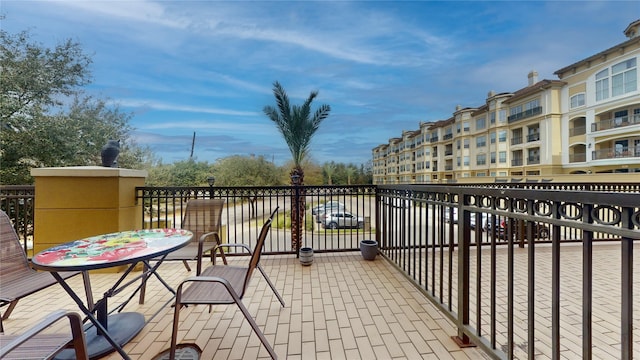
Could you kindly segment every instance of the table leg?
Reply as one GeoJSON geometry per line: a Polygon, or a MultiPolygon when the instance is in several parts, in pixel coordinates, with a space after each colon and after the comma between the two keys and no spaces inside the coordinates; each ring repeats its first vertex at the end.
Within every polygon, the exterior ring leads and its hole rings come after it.
{"type": "MultiPolygon", "coordinates": [[[[109,353],[115,350],[126,360],[132,360],[121,347],[125,344],[141,331],[145,324],[145,320],[143,315],[139,313],[123,313],[106,316],[106,296],[97,304],[99,312],[98,317],[104,321],[99,321],[73,290],[58,273],[52,271],[52,274],[63,288],[71,297],[91,322],[85,325],[85,332],[87,345],[90,359],[96,359],[109,353]],[[108,325],[109,330],[105,329],[108,325]]],[[[75,358],[75,353],[71,350],[67,349],[60,353],[55,359],[63,360],[75,358]]]]}

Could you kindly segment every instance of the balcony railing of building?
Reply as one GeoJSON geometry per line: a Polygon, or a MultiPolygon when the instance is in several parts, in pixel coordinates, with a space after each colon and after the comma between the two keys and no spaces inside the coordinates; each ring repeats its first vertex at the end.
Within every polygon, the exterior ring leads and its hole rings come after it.
{"type": "Polygon", "coordinates": [[[640,114],[635,114],[631,116],[618,117],[611,119],[607,119],[598,121],[591,124],[591,131],[593,132],[610,129],[628,126],[638,124],[640,124],[640,114]]]}
{"type": "Polygon", "coordinates": [[[514,166],[522,166],[523,164],[523,159],[521,158],[511,159],[511,165],[514,166]]]}
{"type": "Polygon", "coordinates": [[[453,165],[449,164],[448,164],[446,165],[445,166],[445,171],[452,171],[453,169],[453,165]]]}
{"type": "Polygon", "coordinates": [[[592,159],[595,160],[610,159],[621,158],[625,158],[640,157],[640,148],[633,148],[626,147],[622,148],[611,148],[599,149],[592,152],[592,159]]]}
{"type": "Polygon", "coordinates": [[[582,135],[586,134],[586,126],[582,125],[584,126],[576,126],[569,129],[569,136],[575,136],[582,135]]]}
{"type": "Polygon", "coordinates": [[[430,141],[431,143],[436,142],[438,142],[438,137],[436,136],[432,137],[431,136],[430,141]]]}
{"type": "Polygon", "coordinates": [[[523,143],[523,137],[521,136],[513,136],[511,139],[511,145],[518,145],[523,143]]]}
{"type": "Polygon", "coordinates": [[[569,162],[573,163],[574,162],[585,162],[586,160],[586,153],[575,153],[569,155],[569,162]]]}
{"type": "Polygon", "coordinates": [[[538,106],[524,111],[519,113],[518,113],[508,116],[508,123],[510,123],[524,119],[529,118],[542,113],[542,106],[538,106]]]}
{"type": "Polygon", "coordinates": [[[443,135],[443,140],[449,140],[453,138],[453,134],[452,133],[448,133],[443,135]]]}
{"type": "MultiPolygon", "coordinates": [[[[290,213],[292,201],[304,200],[307,205],[302,243],[318,252],[357,251],[360,240],[376,238],[383,257],[394,264],[456,327],[456,339],[462,345],[474,343],[495,359],[514,359],[516,348],[533,360],[544,346],[548,358],[561,359],[561,350],[579,341],[583,359],[597,358],[595,339],[600,339],[604,330],[610,338],[612,330],[594,326],[594,314],[602,310],[598,304],[616,304],[619,335],[612,358],[633,359],[634,327],[633,249],[640,239],[640,183],[521,183],[458,185],[303,186],[295,187],[139,187],[134,195],[141,206],[145,220],[140,227],[178,226],[187,201],[194,198],[223,198],[227,204],[223,213],[223,239],[240,239],[252,246],[264,217],[278,205],[280,211],[265,248],[265,254],[291,254],[290,213]],[[606,275],[595,272],[592,257],[597,242],[619,247],[620,263],[615,265],[620,276],[617,291],[603,294],[593,289],[593,279],[606,275]],[[561,265],[564,258],[561,247],[581,245],[583,254],[582,295],[577,314],[566,315],[568,284],[560,281],[567,271],[561,265]],[[367,222],[362,229],[323,229],[310,209],[325,201],[340,201],[346,209],[367,222]],[[526,263],[528,270],[525,274],[515,272],[514,265],[517,261],[526,263]],[[578,322],[581,333],[566,336],[567,329],[578,322]],[[537,265],[550,262],[550,273],[539,272],[537,265]],[[524,294],[517,292],[516,281],[526,287],[524,294]],[[502,262],[498,263],[496,252],[507,253],[502,262]]],[[[11,196],[19,203],[34,203],[34,188],[19,190],[1,186],[2,208],[16,206],[3,200],[11,196]]],[[[19,212],[13,212],[12,222],[19,221],[19,212]]],[[[33,224],[32,206],[30,219],[24,222],[33,224]]]]}
{"type": "Polygon", "coordinates": [[[527,134],[527,142],[539,141],[540,139],[540,134],[538,133],[527,134]]]}
{"type": "Polygon", "coordinates": [[[527,164],[530,165],[540,164],[540,157],[538,156],[529,156],[527,159],[527,164]]]}
{"type": "Polygon", "coordinates": [[[445,156],[449,156],[453,155],[453,150],[451,149],[447,149],[449,150],[445,150],[444,153],[445,156]]]}

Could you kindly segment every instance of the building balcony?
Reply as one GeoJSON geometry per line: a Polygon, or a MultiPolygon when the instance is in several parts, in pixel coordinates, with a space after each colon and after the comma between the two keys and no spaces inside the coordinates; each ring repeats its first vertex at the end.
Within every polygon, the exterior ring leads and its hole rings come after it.
{"type": "Polygon", "coordinates": [[[540,157],[538,156],[531,156],[527,158],[527,164],[529,165],[533,165],[540,164],[540,157]]]}
{"type": "Polygon", "coordinates": [[[527,135],[527,142],[532,142],[541,140],[540,139],[540,134],[538,133],[535,133],[527,135]]]}
{"type": "Polygon", "coordinates": [[[640,157],[640,148],[635,149],[631,148],[607,148],[603,149],[592,151],[592,159],[595,160],[609,159],[626,158],[631,158],[640,157]]]}
{"type": "Polygon", "coordinates": [[[542,113],[542,106],[539,106],[534,108],[512,115],[508,116],[508,123],[512,123],[521,120],[529,118],[538,115],[542,113]]]}
{"type": "Polygon", "coordinates": [[[444,134],[443,136],[443,140],[449,140],[453,138],[453,134],[449,133],[448,134],[444,134]]]}
{"type": "Polygon", "coordinates": [[[521,136],[515,136],[511,138],[511,145],[518,145],[523,143],[523,137],[521,136]]]}
{"type": "Polygon", "coordinates": [[[569,161],[570,163],[579,162],[585,162],[586,160],[586,153],[575,153],[569,155],[569,161]]]}
{"type": "Polygon", "coordinates": [[[430,140],[431,143],[438,142],[439,139],[436,135],[435,137],[431,137],[430,140]]]}
{"type": "MultiPolygon", "coordinates": [[[[179,217],[182,205],[190,197],[225,197],[228,206],[223,213],[225,242],[241,242],[251,247],[261,223],[273,206],[280,206],[280,218],[269,234],[260,264],[284,298],[286,306],[282,308],[261,275],[256,271],[243,301],[280,359],[414,359],[423,358],[506,359],[525,358],[532,353],[560,351],[565,358],[639,358],[640,339],[632,310],[640,307],[640,300],[634,293],[632,280],[640,278],[640,267],[632,260],[640,256],[640,225],[627,219],[639,216],[640,184],[564,184],[524,183],[457,187],[448,185],[384,186],[332,186],[219,188],[215,187],[169,188],[136,188],[136,198],[149,216],[179,217]],[[302,231],[303,245],[315,249],[313,265],[304,267],[291,249],[291,229],[286,226],[293,198],[304,193],[309,209],[318,203],[339,199],[353,213],[369,219],[370,228],[329,230],[316,225],[311,209],[304,216],[312,223],[302,231]],[[357,248],[361,239],[377,239],[380,252],[375,261],[364,261],[357,248]],[[261,194],[259,200],[251,207],[239,200],[251,194],[261,194]],[[586,339],[565,334],[581,334],[585,326],[593,330],[586,339]],[[589,264],[584,263],[583,253],[590,253],[589,264]],[[477,202],[465,201],[476,197],[485,199],[477,202]],[[588,232],[591,241],[581,241],[588,232]],[[473,342],[477,347],[460,347],[473,342]]],[[[203,350],[202,359],[266,359],[268,354],[236,307],[232,305],[216,305],[211,309],[205,305],[182,308],[178,343],[195,343],[203,350]]],[[[171,293],[153,276],[147,283],[147,301],[142,305],[133,300],[123,310],[144,313],[146,326],[123,348],[132,359],[149,359],[169,346],[173,311],[171,293]]],[[[47,313],[59,309],[76,310],[77,306],[59,286],[52,286],[20,301],[4,325],[6,335],[21,333],[47,313]]],[[[159,267],[160,276],[173,288],[191,274],[180,262],[166,262],[159,267]]],[[[121,274],[92,273],[93,294],[102,294],[121,274]]],[[[110,299],[109,308],[128,298],[128,288],[110,299]]],[[[75,289],[83,289],[83,277],[73,277],[68,284],[75,289]]],[[[227,256],[231,265],[248,260],[242,256],[227,256]]],[[[120,359],[120,355],[110,354],[105,359],[120,359]]]]}
{"type": "Polygon", "coordinates": [[[569,129],[569,135],[570,137],[575,136],[582,135],[586,134],[586,126],[577,126],[569,129]]]}
{"type": "Polygon", "coordinates": [[[512,159],[511,164],[513,166],[522,166],[523,164],[523,160],[522,158],[518,158],[516,159],[512,159]]]}
{"type": "Polygon", "coordinates": [[[633,114],[635,115],[602,120],[595,122],[591,124],[591,131],[594,132],[611,129],[623,127],[638,124],[640,124],[640,114],[633,114]]]}

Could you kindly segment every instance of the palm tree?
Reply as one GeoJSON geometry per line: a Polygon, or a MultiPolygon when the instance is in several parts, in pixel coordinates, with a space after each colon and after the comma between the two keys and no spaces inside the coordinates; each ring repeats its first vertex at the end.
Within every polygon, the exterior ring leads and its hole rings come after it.
{"type": "MultiPolygon", "coordinates": [[[[277,107],[265,106],[263,111],[277,126],[289,148],[293,159],[293,167],[290,173],[292,186],[304,185],[304,172],[301,165],[308,155],[311,139],[324,119],[328,117],[331,106],[324,104],[320,106],[312,116],[311,111],[311,104],[319,92],[313,90],[306,101],[300,106],[290,104],[289,99],[283,87],[276,81],[273,85],[273,92],[276,99],[277,107]]],[[[293,202],[291,215],[292,231],[292,249],[297,253],[302,242],[301,236],[302,224],[304,224],[305,204],[304,192],[301,196],[296,196],[293,202]]]]}

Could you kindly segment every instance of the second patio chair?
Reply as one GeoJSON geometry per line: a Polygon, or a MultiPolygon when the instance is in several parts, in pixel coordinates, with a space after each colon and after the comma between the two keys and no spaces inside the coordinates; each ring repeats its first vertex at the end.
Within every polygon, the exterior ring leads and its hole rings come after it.
{"type": "Polygon", "coordinates": [[[248,287],[253,272],[259,263],[264,243],[271,226],[271,219],[268,219],[263,226],[247,266],[221,265],[213,265],[203,270],[200,276],[189,277],[178,286],[175,302],[173,325],[170,353],[170,360],[175,359],[176,351],[180,309],[185,305],[199,305],[236,304],[243,314],[273,359],[278,359],[275,352],[242,301],[248,287]]]}
{"type": "MultiPolygon", "coordinates": [[[[193,237],[190,243],[186,246],[174,252],[168,254],[164,261],[175,260],[181,260],[184,264],[188,271],[192,271],[187,261],[193,260],[197,260],[197,264],[196,275],[200,275],[202,259],[206,254],[210,254],[212,262],[215,256],[214,251],[215,247],[220,244],[221,221],[224,204],[224,199],[192,199],[187,202],[186,209],[182,221],[181,228],[193,232],[193,237]]],[[[220,249],[222,258],[224,254],[220,249]]]]}

